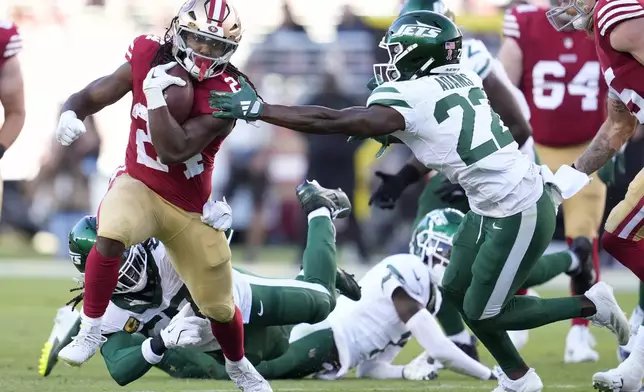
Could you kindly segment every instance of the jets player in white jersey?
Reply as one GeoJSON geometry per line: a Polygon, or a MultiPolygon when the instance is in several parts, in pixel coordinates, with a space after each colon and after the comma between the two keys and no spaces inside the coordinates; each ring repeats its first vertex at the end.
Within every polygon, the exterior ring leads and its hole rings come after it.
{"type": "Polygon", "coordinates": [[[430,11],[416,11],[402,15],[390,26],[380,45],[391,56],[388,63],[374,65],[376,76],[381,83],[371,94],[365,106],[337,110],[316,106],[283,106],[264,103],[244,78],[240,79],[239,91],[232,93],[211,92],[210,104],[214,117],[260,120],[305,133],[376,137],[387,143],[401,142],[408,146],[420,162],[446,176],[449,181],[463,187],[471,209],[466,215],[455,239],[451,260],[442,281],[444,297],[458,309],[471,329],[500,365],[504,373],[496,391],[539,392],[543,387],[541,379],[524,361],[510,340],[506,331],[529,329],[566,319],[585,317],[615,333],[621,345],[628,341],[630,327],[609,286],[600,281],[583,295],[565,298],[548,299],[515,295],[550,242],[555,228],[556,210],[562,199],[573,195],[589,182],[589,176],[563,165],[556,174],[532,162],[522,154],[509,131],[491,107],[479,76],[460,65],[462,35],[457,26],[445,16],[430,11]]]}

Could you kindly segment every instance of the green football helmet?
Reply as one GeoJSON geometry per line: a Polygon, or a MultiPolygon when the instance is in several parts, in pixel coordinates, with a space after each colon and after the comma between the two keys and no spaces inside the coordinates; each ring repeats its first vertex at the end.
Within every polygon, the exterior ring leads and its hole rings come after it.
{"type": "Polygon", "coordinates": [[[462,39],[462,34],[459,28],[447,17],[439,13],[427,11],[413,11],[402,15],[394,21],[378,46],[388,51],[389,57],[388,63],[374,64],[374,76],[378,85],[388,81],[399,81],[414,80],[420,77],[428,75],[432,70],[445,65],[459,64],[461,55],[462,39]]]}
{"type": "MultiPolygon", "coordinates": [[[[147,273],[148,253],[142,244],[138,244],[131,247],[124,252],[119,270],[118,282],[113,294],[123,294],[140,291],[147,285],[147,273]]],[[[85,273],[86,262],[89,254],[96,241],[97,233],[97,221],[96,216],[84,216],[72,229],[69,234],[69,254],[72,262],[77,269],[83,274],[85,273]]]]}
{"type": "Polygon", "coordinates": [[[449,10],[445,3],[441,0],[406,0],[401,9],[399,16],[410,12],[419,11],[430,11],[445,15],[451,20],[454,21],[455,17],[451,10],[449,10]]]}
{"type": "Polygon", "coordinates": [[[464,217],[464,213],[452,208],[433,210],[424,216],[413,231],[410,243],[410,253],[414,254],[420,257],[423,262],[428,265],[430,271],[430,275],[433,281],[440,284],[446,268],[449,263],[453,242],[453,238],[457,231],[464,217]]]}

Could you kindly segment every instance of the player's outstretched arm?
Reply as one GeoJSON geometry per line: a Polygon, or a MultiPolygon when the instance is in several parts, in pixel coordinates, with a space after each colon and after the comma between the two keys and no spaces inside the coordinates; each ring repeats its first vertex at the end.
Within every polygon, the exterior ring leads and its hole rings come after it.
{"type": "Polygon", "coordinates": [[[457,347],[450,339],[446,337],[438,323],[428,310],[424,308],[421,304],[409,296],[403,288],[399,287],[394,290],[392,297],[396,311],[402,322],[404,322],[423,349],[433,358],[441,362],[448,368],[459,373],[483,380],[493,379],[491,370],[470,357],[457,347]]]}
{"type": "Polygon", "coordinates": [[[508,128],[514,139],[518,144],[520,148],[531,135],[532,131],[529,123],[525,118],[519,105],[513,93],[503,81],[492,71],[483,81],[483,87],[489,98],[490,104],[493,110],[500,116],[502,121],[508,128]]]}
{"type": "Polygon", "coordinates": [[[4,110],[4,122],[0,128],[0,158],[4,153],[4,151],[10,147],[19,135],[25,120],[25,107],[23,87],[23,80],[20,65],[18,58],[15,56],[8,59],[4,64],[0,70],[0,103],[4,110]]]}
{"type": "Polygon", "coordinates": [[[587,174],[593,173],[606,164],[619,150],[629,139],[635,132],[637,123],[636,119],[622,102],[616,99],[610,98],[607,101],[608,116],[589,146],[575,162],[574,167],[578,170],[587,174]]]}
{"type": "Polygon", "coordinates": [[[371,137],[385,135],[401,130],[406,129],[405,118],[395,109],[375,104],[368,107],[353,107],[340,110],[336,110],[319,106],[288,106],[267,104],[262,101],[253,87],[249,85],[245,78],[240,77],[240,90],[234,93],[212,91],[209,101],[210,107],[215,110],[212,115],[216,118],[227,119],[261,120],[279,126],[292,129],[299,132],[313,134],[342,134],[353,136],[371,137]]]}
{"type": "Polygon", "coordinates": [[[113,73],[95,80],[80,91],[71,95],[64,103],[61,112],[73,111],[78,119],[82,121],[89,115],[96,113],[105,107],[110,105],[116,102],[131,91],[132,83],[132,75],[130,63],[127,62],[122,65],[113,73]]]}

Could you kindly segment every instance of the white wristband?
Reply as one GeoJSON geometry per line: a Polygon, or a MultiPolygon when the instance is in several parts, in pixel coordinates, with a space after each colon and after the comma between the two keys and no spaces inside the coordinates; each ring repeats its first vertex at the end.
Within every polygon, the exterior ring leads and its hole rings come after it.
{"type": "Polygon", "coordinates": [[[151,346],[151,342],[152,338],[147,338],[142,344],[141,349],[143,358],[151,365],[155,365],[159,363],[163,358],[165,354],[159,355],[155,354],[152,350],[151,346]]]}
{"type": "Polygon", "coordinates": [[[158,88],[150,89],[144,91],[146,97],[147,105],[147,109],[150,110],[156,109],[167,105],[162,90],[158,88]]]}

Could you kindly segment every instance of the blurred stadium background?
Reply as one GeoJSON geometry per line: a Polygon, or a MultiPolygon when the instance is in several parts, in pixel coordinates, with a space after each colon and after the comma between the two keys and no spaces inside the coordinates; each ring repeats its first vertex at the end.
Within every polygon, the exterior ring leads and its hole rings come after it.
{"type": "MultiPolygon", "coordinates": [[[[53,135],[62,101],[93,79],[114,70],[123,60],[123,55],[133,37],[144,32],[162,34],[182,0],[131,1],[121,0],[5,0],[0,3],[0,16],[15,21],[21,29],[25,48],[20,57],[25,78],[27,120],[20,138],[0,162],[6,188],[0,224],[0,259],[66,259],[67,230],[81,217],[96,210],[113,170],[122,163],[129,130],[129,96],[88,120],[88,134],[67,149],[54,142],[53,135]]],[[[294,186],[306,177],[317,179],[326,186],[339,186],[352,195],[356,218],[338,222],[342,263],[370,264],[383,254],[407,250],[411,222],[422,185],[408,189],[395,210],[385,211],[368,208],[369,193],[377,184],[373,171],[396,171],[409,154],[404,147],[391,149],[379,160],[374,159],[379,145],[371,140],[360,145],[346,144],[344,136],[312,138],[264,124],[254,126],[240,122],[216,158],[213,197],[226,196],[234,209],[235,262],[255,262],[276,261],[295,266],[299,259],[305,221],[294,196],[294,186]]],[[[314,103],[342,107],[363,103],[368,93],[365,85],[372,73],[372,63],[382,60],[377,44],[400,6],[401,0],[262,0],[235,0],[245,27],[244,39],[232,61],[250,76],[266,100],[283,104],[314,103]]],[[[483,39],[493,53],[498,49],[503,9],[511,5],[505,0],[448,0],[466,34],[483,39]]],[[[607,211],[625,192],[626,179],[610,190],[607,211]]],[[[631,157],[631,166],[639,168],[643,157],[631,157]]],[[[603,255],[604,266],[614,266],[612,259],[603,255]]],[[[42,261],[38,265],[53,266],[61,263],[42,261]]],[[[564,238],[560,227],[556,239],[564,238]]],[[[4,273],[13,269],[5,263],[4,273]]]]}

